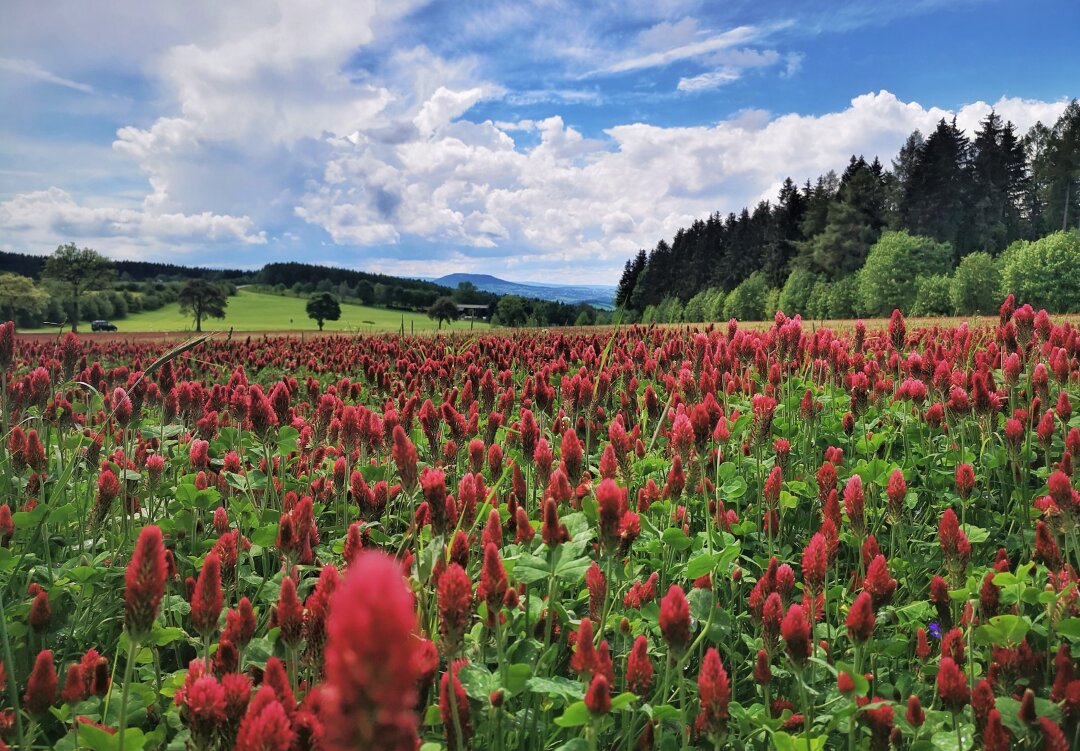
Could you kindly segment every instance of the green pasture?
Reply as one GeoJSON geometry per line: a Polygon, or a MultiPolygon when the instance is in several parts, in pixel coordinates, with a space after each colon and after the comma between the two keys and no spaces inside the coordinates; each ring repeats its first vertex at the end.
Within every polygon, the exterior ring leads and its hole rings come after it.
{"type": "MultiPolygon", "coordinates": [[[[317,323],[308,317],[305,311],[307,299],[254,292],[246,289],[240,289],[235,296],[229,297],[225,319],[203,319],[203,331],[226,330],[231,328],[237,331],[318,331],[317,323]]],[[[399,331],[404,323],[405,333],[435,331],[438,323],[421,313],[407,312],[343,303],[341,307],[341,318],[337,321],[325,321],[325,331],[352,332],[399,331]]],[[[173,303],[157,310],[137,313],[113,322],[121,333],[194,331],[194,319],[180,313],[178,304],[173,303]]],[[[458,321],[443,327],[443,331],[467,331],[471,327],[475,329],[486,329],[490,326],[484,322],[458,321]]],[[[80,323],[80,333],[91,330],[89,322],[80,323]]],[[[23,330],[24,333],[44,332],[50,329],[23,330]]]]}

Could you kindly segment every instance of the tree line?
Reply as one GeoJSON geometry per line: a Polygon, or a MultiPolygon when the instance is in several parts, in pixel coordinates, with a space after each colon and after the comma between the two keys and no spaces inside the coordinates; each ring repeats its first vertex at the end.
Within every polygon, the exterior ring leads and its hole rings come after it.
{"type": "Polygon", "coordinates": [[[306,310],[321,330],[325,322],[340,319],[342,302],[393,309],[426,312],[442,323],[457,319],[457,305],[485,306],[483,317],[503,326],[553,326],[586,325],[608,322],[610,315],[583,303],[577,305],[483,292],[466,280],[453,289],[431,282],[300,263],[271,263],[256,271],[218,270],[142,262],[112,261],[94,250],[67,243],[46,257],[0,252],[0,320],[14,320],[20,327],[36,328],[45,323],[67,323],[76,331],[79,322],[100,319],[125,319],[128,315],[177,303],[183,313],[190,314],[198,332],[205,317],[224,318],[228,300],[241,284],[272,294],[291,295],[307,299],[306,310]]]}
{"type": "MultiPolygon", "coordinates": [[[[971,137],[943,118],[929,135],[914,131],[887,168],[879,159],[853,155],[841,175],[832,171],[800,186],[788,177],[774,202],[764,200],[737,213],[710,215],[627,261],[616,292],[616,305],[638,320],[718,320],[735,311],[742,318],[768,318],[780,306],[787,312],[831,319],[874,314],[905,306],[914,313],[985,313],[987,303],[964,286],[981,275],[998,284],[989,297],[996,299],[1003,283],[1019,283],[1020,263],[1043,254],[1042,245],[1032,251],[1024,243],[1042,243],[1070,259],[1071,239],[1047,237],[1080,226],[1080,105],[1074,99],[1051,127],[1038,122],[1025,135],[1018,134],[1014,125],[991,111],[971,137]]],[[[1080,289],[1073,299],[1053,301],[1069,310],[1080,310],[1080,289]]]]}

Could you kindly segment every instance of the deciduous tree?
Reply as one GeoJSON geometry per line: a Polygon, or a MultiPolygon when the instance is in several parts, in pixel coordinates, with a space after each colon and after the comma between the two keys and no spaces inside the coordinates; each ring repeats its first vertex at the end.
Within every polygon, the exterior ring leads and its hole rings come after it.
{"type": "Polygon", "coordinates": [[[49,295],[35,285],[32,279],[18,274],[4,273],[0,275],[0,321],[12,320],[24,324],[40,325],[41,316],[49,302],[49,295]]]}
{"type": "Polygon", "coordinates": [[[432,319],[437,321],[439,330],[441,330],[441,325],[445,322],[456,320],[459,314],[455,302],[449,297],[444,296],[437,299],[427,311],[427,316],[432,319]]]}
{"type": "Polygon", "coordinates": [[[68,313],[72,331],[77,331],[79,316],[80,301],[86,292],[108,288],[115,279],[115,270],[112,262],[101,254],[89,248],[77,248],[74,242],[59,246],[47,259],[42,274],[43,281],[54,290],[64,302],[65,308],[68,313]]]}
{"type": "Polygon", "coordinates": [[[201,332],[201,322],[205,317],[225,318],[225,310],[228,302],[226,290],[220,286],[204,279],[190,279],[180,291],[178,300],[181,312],[192,315],[195,321],[197,332],[201,332]]]}
{"type": "Polygon", "coordinates": [[[329,293],[322,293],[312,297],[306,304],[306,310],[308,317],[316,321],[320,331],[322,331],[324,326],[324,321],[336,321],[340,319],[341,315],[340,303],[329,293]]]}

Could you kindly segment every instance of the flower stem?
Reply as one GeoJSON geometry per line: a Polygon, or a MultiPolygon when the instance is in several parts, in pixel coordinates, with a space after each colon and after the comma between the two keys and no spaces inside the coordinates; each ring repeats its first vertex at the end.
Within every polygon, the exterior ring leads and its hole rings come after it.
{"type": "Polygon", "coordinates": [[[6,625],[6,618],[3,601],[3,589],[0,587],[0,636],[3,642],[5,662],[8,666],[7,685],[8,693],[13,707],[16,732],[20,748],[26,748],[21,715],[19,708],[19,699],[13,672],[15,667],[6,625]]]}
{"type": "Polygon", "coordinates": [[[118,751],[124,751],[125,740],[125,736],[128,720],[128,714],[127,709],[130,692],[130,687],[132,678],[134,663],[138,645],[134,639],[130,639],[125,669],[121,701],[119,726],[118,735],[118,751]]]}

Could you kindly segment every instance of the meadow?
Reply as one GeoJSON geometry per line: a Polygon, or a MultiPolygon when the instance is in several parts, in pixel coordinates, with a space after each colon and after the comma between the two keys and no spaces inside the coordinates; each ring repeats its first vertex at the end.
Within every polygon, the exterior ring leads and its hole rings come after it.
{"type": "MultiPolygon", "coordinates": [[[[308,317],[305,310],[306,298],[269,294],[241,288],[229,299],[224,319],[207,318],[203,322],[203,331],[232,330],[244,332],[289,331],[319,331],[316,322],[308,317]]],[[[324,322],[324,330],[350,333],[399,332],[404,324],[405,333],[437,331],[437,322],[420,313],[342,303],[340,320],[324,322]]],[[[171,304],[157,310],[136,313],[115,321],[119,333],[193,332],[195,327],[192,317],[181,313],[177,304],[171,304]]],[[[461,321],[442,328],[449,331],[487,329],[488,323],[461,321]]],[[[30,329],[29,332],[48,333],[50,329],[30,329]]]]}
{"type": "Polygon", "coordinates": [[[1079,497],[1074,477],[1080,457],[1080,334],[1073,324],[1009,299],[993,320],[922,326],[895,313],[889,321],[824,328],[778,314],[772,324],[501,332],[464,336],[196,337],[177,345],[145,338],[22,337],[0,325],[0,658],[0,738],[12,748],[260,750],[327,749],[586,751],[597,749],[1069,749],[1080,735],[1079,497]]]}

